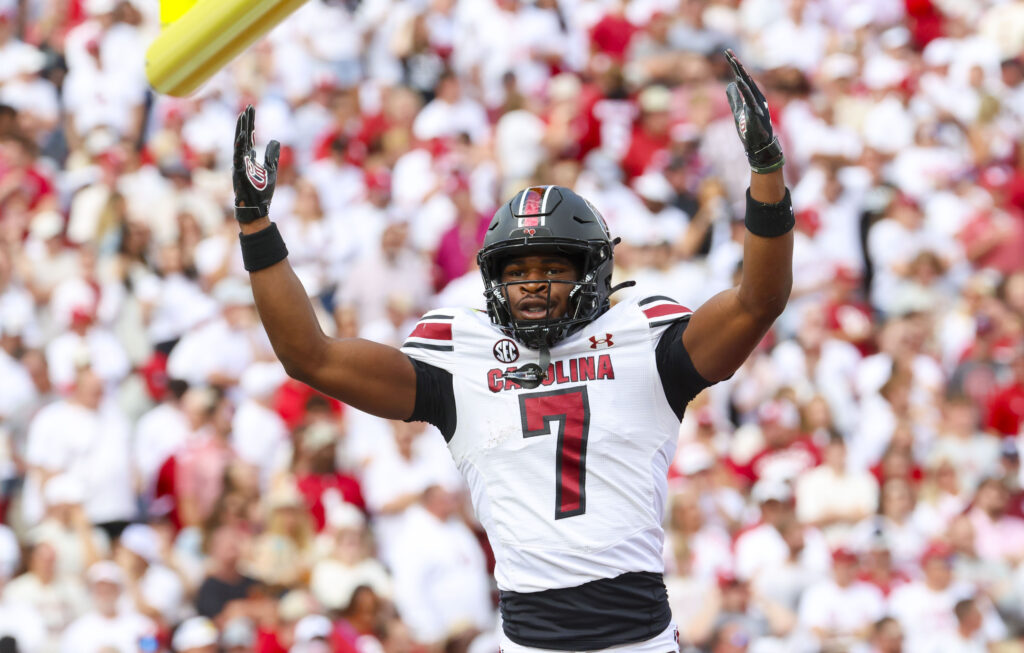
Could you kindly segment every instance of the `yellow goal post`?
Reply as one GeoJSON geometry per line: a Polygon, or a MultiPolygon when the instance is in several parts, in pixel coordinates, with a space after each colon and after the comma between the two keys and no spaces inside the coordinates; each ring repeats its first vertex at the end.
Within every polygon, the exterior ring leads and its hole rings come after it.
{"type": "Polygon", "coordinates": [[[161,20],[165,28],[147,49],[145,66],[147,78],[154,89],[161,93],[180,97],[187,96],[254,42],[302,5],[307,0],[161,0],[161,20]]]}

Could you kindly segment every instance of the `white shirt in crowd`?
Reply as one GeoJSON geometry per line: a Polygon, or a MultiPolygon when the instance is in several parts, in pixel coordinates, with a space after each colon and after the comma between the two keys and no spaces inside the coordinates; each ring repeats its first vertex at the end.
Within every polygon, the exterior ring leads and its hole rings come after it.
{"type": "Polygon", "coordinates": [[[362,487],[367,506],[375,516],[373,522],[374,530],[380,551],[380,559],[387,564],[393,563],[396,544],[401,538],[409,508],[399,513],[379,514],[381,508],[405,495],[421,493],[432,484],[446,485],[455,482],[461,488],[461,479],[455,475],[454,480],[450,471],[455,469],[446,450],[442,450],[450,463],[444,467],[439,465],[439,458],[425,440],[436,437],[443,444],[443,439],[434,431],[419,434],[413,446],[413,455],[411,459],[403,458],[394,448],[381,450],[375,455],[365,471],[362,487]]]}
{"type": "Polygon", "coordinates": [[[133,446],[133,461],[135,470],[139,477],[142,492],[149,492],[153,489],[157,474],[163,463],[186,443],[193,431],[185,414],[176,404],[166,402],[157,405],[142,415],[136,425],[133,446]]]}
{"type": "MultiPolygon", "coordinates": [[[[78,578],[84,574],[89,564],[84,544],[80,535],[74,527],[66,527],[55,519],[47,518],[31,529],[28,535],[30,542],[45,542],[53,546],[56,552],[56,572],[59,577],[78,578]]],[[[109,557],[111,546],[108,535],[101,528],[95,527],[91,529],[92,546],[99,557],[109,557]]]]}
{"type": "Polygon", "coordinates": [[[11,581],[3,590],[3,603],[30,607],[41,617],[46,630],[46,651],[56,651],[63,632],[73,620],[85,612],[90,606],[89,598],[81,578],[73,577],[57,578],[49,584],[43,584],[35,574],[25,573],[11,581]]]}
{"type": "Polygon", "coordinates": [[[73,384],[77,367],[81,363],[87,363],[107,384],[115,384],[125,377],[130,370],[130,362],[123,346],[114,334],[102,327],[92,327],[83,337],[69,330],[55,337],[46,347],[46,356],[51,382],[59,388],[65,388],[73,384]]]}
{"type": "Polygon", "coordinates": [[[478,541],[464,523],[456,518],[443,522],[419,505],[410,508],[397,544],[393,561],[396,605],[418,640],[425,642],[440,641],[454,626],[469,623],[483,630],[491,626],[493,622],[490,598],[490,585],[484,558],[478,541]]]}
{"type": "MultiPolygon", "coordinates": [[[[128,425],[122,414],[112,405],[94,411],[70,401],[59,401],[42,408],[31,422],[27,436],[26,459],[29,464],[51,472],[66,472],[75,478],[85,490],[84,508],[87,516],[94,523],[132,519],[136,509],[131,469],[128,425]]],[[[44,514],[39,474],[29,474],[25,484],[23,499],[24,516],[28,524],[36,524],[44,514]]]]}
{"type": "MultiPolygon", "coordinates": [[[[729,573],[733,570],[733,561],[730,538],[726,530],[716,525],[705,525],[701,530],[691,536],[687,542],[690,558],[690,570],[685,573],[704,580],[714,580],[718,575],[729,573]]],[[[673,534],[666,533],[663,555],[666,565],[666,573],[672,574],[680,573],[675,557],[675,546],[673,534]]]]}
{"type": "Polygon", "coordinates": [[[291,447],[290,431],[284,421],[277,412],[252,399],[244,399],[238,407],[232,419],[231,443],[234,450],[242,460],[259,470],[261,486],[267,487],[274,472],[288,465],[290,461],[291,447]]]}
{"type": "Polygon", "coordinates": [[[466,132],[474,142],[479,143],[486,141],[490,131],[486,113],[481,105],[470,98],[462,97],[452,104],[437,97],[426,105],[417,116],[413,125],[413,131],[417,138],[426,141],[436,138],[452,138],[466,132]]]}
{"type": "MultiPolygon", "coordinates": [[[[759,572],[783,565],[789,557],[789,548],[782,536],[776,528],[768,524],[762,524],[742,534],[737,538],[735,548],[737,576],[744,579],[753,579],[759,572]]],[[[825,575],[831,567],[831,557],[829,548],[821,532],[817,528],[806,527],[804,531],[804,546],[799,556],[798,565],[810,571],[825,575]]]]}
{"type": "Polygon", "coordinates": [[[877,508],[879,491],[878,484],[874,476],[867,471],[838,473],[830,465],[821,465],[800,475],[796,483],[796,513],[799,520],[805,523],[814,523],[828,516],[838,514],[870,514],[877,508]]]}
{"type": "Polygon", "coordinates": [[[105,617],[96,612],[89,612],[77,619],[67,629],[62,637],[59,653],[98,653],[106,648],[112,648],[119,653],[138,653],[140,638],[155,633],[156,629],[155,624],[147,618],[135,612],[123,612],[112,618],[105,617]]]}
{"type": "Polygon", "coordinates": [[[144,601],[154,609],[158,611],[163,619],[168,623],[176,623],[185,617],[185,588],[180,577],[168,567],[159,563],[150,563],[139,581],[139,590],[144,601]]]}
{"type": "Polygon", "coordinates": [[[204,321],[214,316],[217,312],[217,303],[203,292],[198,283],[181,274],[171,274],[162,278],[155,275],[146,275],[140,282],[135,294],[139,300],[153,306],[147,330],[147,334],[151,343],[157,344],[175,340],[204,321]]]}
{"type": "MultiPolygon", "coordinates": [[[[0,347],[0,420],[11,417],[33,402],[37,395],[37,391],[28,372],[20,362],[8,354],[4,349],[0,347]]],[[[4,309],[0,303],[0,313],[4,309]]]]}
{"type": "Polygon", "coordinates": [[[170,377],[187,381],[190,386],[199,387],[205,386],[212,375],[221,374],[234,379],[238,379],[255,357],[256,348],[255,343],[264,341],[266,337],[261,327],[258,333],[253,330],[240,330],[232,328],[225,319],[219,318],[186,334],[178,343],[172,351],[167,361],[167,372],[170,377]]]}
{"type": "MultiPolygon", "coordinates": [[[[931,653],[940,645],[956,637],[957,623],[954,608],[958,601],[974,597],[975,590],[970,584],[954,582],[943,590],[931,590],[924,582],[918,581],[899,586],[889,597],[889,611],[900,623],[905,634],[904,649],[907,653],[931,653]]],[[[1004,639],[1007,631],[1005,626],[997,614],[991,608],[981,610],[984,617],[983,630],[992,642],[1004,639]]]]}
{"type": "Polygon", "coordinates": [[[876,586],[863,582],[854,582],[846,587],[840,587],[832,578],[809,587],[804,593],[799,604],[798,619],[800,626],[809,629],[822,629],[839,636],[853,636],[883,617],[886,612],[885,598],[876,586]]]}
{"type": "Polygon", "coordinates": [[[47,653],[46,644],[47,638],[46,627],[42,618],[34,608],[23,603],[13,601],[1,600],[0,605],[0,637],[11,636],[17,641],[19,653],[47,653]]]}

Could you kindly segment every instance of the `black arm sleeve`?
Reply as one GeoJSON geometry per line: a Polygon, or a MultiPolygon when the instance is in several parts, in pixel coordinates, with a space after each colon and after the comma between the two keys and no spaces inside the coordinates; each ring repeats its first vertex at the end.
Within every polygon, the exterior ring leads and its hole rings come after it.
{"type": "Polygon", "coordinates": [[[450,372],[410,357],[416,372],[416,392],[414,412],[405,422],[424,421],[438,427],[447,443],[454,434],[457,422],[452,377],[450,372]]]}
{"type": "Polygon", "coordinates": [[[670,325],[663,333],[656,347],[656,360],[659,374],[666,397],[674,413],[681,421],[687,404],[702,390],[712,384],[701,376],[694,366],[688,353],[682,343],[682,336],[689,322],[689,316],[670,325]]]}

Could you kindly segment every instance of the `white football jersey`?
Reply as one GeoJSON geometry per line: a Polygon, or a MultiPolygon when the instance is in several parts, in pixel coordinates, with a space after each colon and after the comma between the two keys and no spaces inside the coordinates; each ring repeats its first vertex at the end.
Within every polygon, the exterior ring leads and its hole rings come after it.
{"type": "Polygon", "coordinates": [[[667,325],[690,316],[690,310],[665,297],[625,300],[551,349],[547,379],[535,389],[525,389],[501,374],[539,360],[539,353],[516,342],[491,323],[487,313],[466,308],[434,310],[424,316],[401,349],[410,357],[451,373],[456,416],[453,433],[446,433],[449,450],[469,486],[475,511],[488,535],[497,560],[495,575],[501,591],[528,592],[570,587],[631,572],[663,572],[663,519],[667,490],[667,471],[675,453],[679,420],[665,395],[654,352],[667,325]]]}

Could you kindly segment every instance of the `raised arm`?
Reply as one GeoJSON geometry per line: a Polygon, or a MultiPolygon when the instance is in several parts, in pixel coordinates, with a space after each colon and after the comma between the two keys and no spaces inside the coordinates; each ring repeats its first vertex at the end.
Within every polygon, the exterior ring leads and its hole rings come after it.
{"type": "Polygon", "coordinates": [[[239,117],[236,128],[233,179],[236,197],[236,217],[240,223],[243,257],[250,277],[257,309],[275,352],[290,376],[361,410],[384,418],[404,419],[412,415],[416,396],[416,374],[411,361],[397,349],[362,339],[331,339],[322,332],[304,288],[285,257],[287,252],[279,234],[267,215],[276,179],[279,144],[273,140],[268,146],[264,165],[257,163],[254,147],[254,110],[250,105],[239,117]]]}
{"type": "Polygon", "coordinates": [[[752,169],[747,204],[742,276],[739,285],[714,296],[695,311],[683,335],[683,343],[697,371],[708,381],[716,382],[731,376],[748,357],[786,306],[792,285],[793,213],[782,174],[783,154],[771,126],[767,101],[730,50],[726,55],[736,75],[736,81],[729,85],[727,92],[740,138],[744,145],[752,169]]]}

